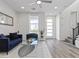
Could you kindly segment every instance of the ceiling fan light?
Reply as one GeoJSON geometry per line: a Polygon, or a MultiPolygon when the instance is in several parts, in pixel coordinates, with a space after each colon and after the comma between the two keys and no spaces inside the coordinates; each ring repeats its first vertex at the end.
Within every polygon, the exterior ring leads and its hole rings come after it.
{"type": "Polygon", "coordinates": [[[43,2],[39,0],[37,2],[37,4],[41,4],[43,2]]]}
{"type": "Polygon", "coordinates": [[[59,7],[55,6],[54,8],[57,9],[59,7]]]}
{"type": "Polygon", "coordinates": [[[24,9],[26,7],[22,6],[21,9],[24,9]]]}
{"type": "Polygon", "coordinates": [[[3,21],[1,21],[1,23],[6,23],[3,21]]]}

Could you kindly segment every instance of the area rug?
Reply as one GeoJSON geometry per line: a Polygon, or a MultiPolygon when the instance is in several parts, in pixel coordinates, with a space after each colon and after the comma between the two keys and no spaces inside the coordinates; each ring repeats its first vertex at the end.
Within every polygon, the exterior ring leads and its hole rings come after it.
{"type": "Polygon", "coordinates": [[[18,53],[19,57],[23,57],[28,55],[30,53],[35,49],[35,46],[33,45],[24,45],[19,49],[18,53]]]}

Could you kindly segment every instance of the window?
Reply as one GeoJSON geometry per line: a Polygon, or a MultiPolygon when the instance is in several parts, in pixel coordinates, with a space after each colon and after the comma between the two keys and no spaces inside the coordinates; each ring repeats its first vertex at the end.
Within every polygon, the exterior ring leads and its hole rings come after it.
{"type": "Polygon", "coordinates": [[[47,36],[53,36],[53,22],[52,18],[47,18],[47,36]]]}
{"type": "Polygon", "coordinates": [[[30,32],[37,33],[38,31],[38,16],[30,16],[30,32]]]}

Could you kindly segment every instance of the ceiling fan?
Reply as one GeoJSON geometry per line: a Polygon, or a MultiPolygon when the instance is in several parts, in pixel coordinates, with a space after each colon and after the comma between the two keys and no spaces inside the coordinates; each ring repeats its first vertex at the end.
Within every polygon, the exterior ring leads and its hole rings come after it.
{"type": "Polygon", "coordinates": [[[37,2],[41,1],[43,3],[52,3],[52,1],[50,0],[37,0],[37,2]]]}
{"type": "Polygon", "coordinates": [[[42,3],[50,3],[48,4],[52,3],[52,0],[36,0],[35,2],[30,5],[37,4],[41,9],[42,7],[42,3]]]}

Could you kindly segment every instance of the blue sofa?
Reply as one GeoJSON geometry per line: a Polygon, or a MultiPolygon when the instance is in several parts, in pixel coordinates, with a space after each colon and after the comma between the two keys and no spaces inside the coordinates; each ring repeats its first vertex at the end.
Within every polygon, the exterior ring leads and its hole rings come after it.
{"type": "Polygon", "coordinates": [[[20,34],[15,37],[17,38],[11,38],[11,36],[10,35],[4,36],[5,35],[0,35],[1,36],[3,37],[0,37],[0,52],[7,52],[8,55],[8,52],[20,43],[22,42],[22,34],[21,36],[20,34]]]}

